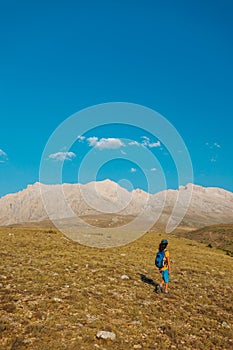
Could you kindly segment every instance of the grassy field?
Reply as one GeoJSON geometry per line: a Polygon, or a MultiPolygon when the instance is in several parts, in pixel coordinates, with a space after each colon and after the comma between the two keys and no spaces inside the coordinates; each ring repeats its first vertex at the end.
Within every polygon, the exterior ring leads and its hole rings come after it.
{"type": "Polygon", "coordinates": [[[212,247],[218,248],[224,250],[229,253],[228,254],[233,256],[233,224],[217,224],[219,225],[215,225],[207,226],[197,230],[192,229],[188,231],[186,228],[186,230],[179,228],[176,230],[179,235],[184,237],[187,238],[195,240],[210,246],[211,247],[212,247]]]}
{"type": "Polygon", "coordinates": [[[126,246],[108,249],[100,249],[83,246],[69,240],[54,229],[39,228],[0,228],[1,251],[0,290],[1,299],[0,334],[0,349],[8,350],[27,349],[37,350],[82,349],[199,349],[233,349],[232,331],[233,323],[232,314],[233,296],[232,292],[233,278],[232,272],[233,259],[222,251],[209,248],[204,244],[172,235],[164,235],[156,230],[145,235],[136,241],[126,246]],[[154,293],[155,285],[160,282],[160,276],[154,265],[155,252],[161,238],[168,238],[172,262],[172,273],[169,294],[154,293]],[[97,339],[96,334],[101,330],[115,332],[115,340],[97,339]],[[123,279],[123,274],[129,277],[123,279]]]}

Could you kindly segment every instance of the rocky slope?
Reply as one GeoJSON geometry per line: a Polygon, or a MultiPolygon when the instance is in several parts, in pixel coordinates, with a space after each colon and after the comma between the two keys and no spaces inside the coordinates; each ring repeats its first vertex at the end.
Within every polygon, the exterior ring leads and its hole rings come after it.
{"type": "Polygon", "coordinates": [[[104,214],[122,215],[129,216],[138,216],[142,214],[142,220],[159,219],[159,223],[167,223],[173,211],[173,220],[178,220],[186,211],[182,224],[197,226],[219,223],[233,223],[233,193],[227,191],[219,188],[205,188],[200,186],[189,184],[186,186],[182,186],[177,190],[169,190],[151,195],[139,189],[129,192],[114,182],[109,180],[99,182],[94,182],[83,185],[79,184],[46,185],[38,183],[29,186],[24,190],[14,194],[10,194],[0,198],[0,226],[7,225],[23,222],[31,222],[47,220],[49,216],[52,220],[70,218],[76,216],[104,214]],[[189,206],[187,212],[186,207],[189,202],[189,206]]]}

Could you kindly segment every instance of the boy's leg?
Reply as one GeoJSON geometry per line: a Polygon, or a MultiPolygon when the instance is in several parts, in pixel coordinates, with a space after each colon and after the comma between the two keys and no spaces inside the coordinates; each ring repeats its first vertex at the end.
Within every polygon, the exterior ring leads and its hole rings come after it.
{"type": "Polygon", "coordinates": [[[162,280],[161,279],[160,288],[162,289],[164,284],[163,273],[163,271],[160,271],[162,280]]]}
{"type": "Polygon", "coordinates": [[[169,273],[168,269],[166,270],[165,270],[162,272],[163,280],[165,284],[165,293],[169,292],[168,291],[169,279],[169,273]]]}

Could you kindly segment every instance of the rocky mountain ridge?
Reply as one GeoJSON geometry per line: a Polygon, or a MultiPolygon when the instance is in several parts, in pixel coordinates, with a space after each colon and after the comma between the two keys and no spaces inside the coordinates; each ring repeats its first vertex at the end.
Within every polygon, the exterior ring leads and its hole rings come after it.
{"type": "Polygon", "coordinates": [[[184,213],[183,224],[197,226],[201,226],[218,223],[233,223],[233,193],[220,188],[205,188],[201,186],[190,184],[181,187],[177,190],[167,190],[154,194],[149,194],[140,189],[136,189],[130,192],[120,186],[116,183],[110,180],[99,181],[86,184],[68,184],[46,185],[38,182],[17,193],[6,195],[0,199],[0,224],[1,226],[24,222],[34,222],[46,220],[49,218],[53,220],[67,218],[74,216],[92,215],[109,214],[129,216],[138,216],[143,211],[147,214],[143,216],[143,220],[157,217],[160,223],[167,223],[175,205],[176,209],[173,215],[175,219],[184,213]],[[188,207],[186,212],[187,203],[188,207]]]}

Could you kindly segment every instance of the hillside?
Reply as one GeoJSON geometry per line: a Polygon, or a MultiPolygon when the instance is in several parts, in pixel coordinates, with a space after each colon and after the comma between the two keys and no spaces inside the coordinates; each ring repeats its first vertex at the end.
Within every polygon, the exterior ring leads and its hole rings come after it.
{"type": "Polygon", "coordinates": [[[201,229],[189,231],[180,229],[179,227],[176,232],[181,236],[198,241],[207,245],[210,247],[214,247],[228,251],[232,253],[233,255],[233,225],[231,224],[223,224],[221,225],[213,225],[201,228],[201,229]]]}
{"type": "Polygon", "coordinates": [[[165,236],[159,231],[150,232],[134,242],[123,247],[108,249],[99,249],[83,246],[69,240],[54,229],[36,228],[9,228],[0,228],[0,252],[2,263],[0,269],[1,314],[0,319],[0,349],[9,350],[31,349],[36,350],[78,350],[105,349],[109,350],[154,349],[188,349],[192,350],[221,349],[233,349],[232,330],[233,325],[232,314],[233,297],[232,293],[233,277],[230,272],[233,267],[233,259],[220,250],[210,249],[201,243],[170,235],[165,236]],[[154,266],[154,257],[158,244],[162,237],[168,238],[172,262],[172,274],[169,294],[155,294],[154,289],[159,280],[159,275],[154,266]],[[96,334],[101,330],[113,332],[115,336],[114,340],[97,339],[96,334]]]}
{"type": "Polygon", "coordinates": [[[45,185],[38,183],[29,186],[24,190],[14,194],[10,194],[0,198],[0,226],[16,224],[17,223],[45,221],[49,219],[56,220],[66,220],[72,218],[97,216],[92,222],[96,221],[98,226],[98,216],[108,215],[132,218],[144,213],[140,220],[163,224],[167,223],[176,204],[176,209],[172,217],[173,222],[179,222],[183,217],[182,225],[200,227],[207,225],[223,223],[233,223],[233,193],[224,190],[219,188],[205,188],[200,186],[189,184],[186,186],[182,186],[177,190],[168,190],[154,194],[150,194],[138,189],[129,192],[114,182],[109,180],[94,182],[85,185],[77,184],[45,185]],[[191,192],[192,196],[186,215],[185,212],[191,192]],[[41,191],[43,194],[43,200],[42,202],[41,191]],[[46,203],[46,211],[43,204],[46,203]]]}

